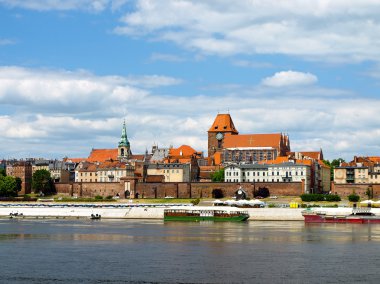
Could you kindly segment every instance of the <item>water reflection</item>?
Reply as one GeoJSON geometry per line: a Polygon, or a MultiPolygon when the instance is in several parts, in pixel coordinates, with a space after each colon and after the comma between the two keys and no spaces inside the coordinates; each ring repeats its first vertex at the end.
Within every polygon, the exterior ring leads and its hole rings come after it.
{"type": "Polygon", "coordinates": [[[0,252],[8,257],[0,260],[3,282],[32,283],[50,282],[69,283],[142,283],[146,282],[177,283],[274,283],[333,282],[338,279],[342,282],[376,282],[380,252],[378,244],[380,237],[380,225],[340,224],[305,224],[301,222],[258,222],[236,223],[200,223],[125,220],[102,220],[94,222],[87,220],[0,220],[0,252]],[[52,269],[40,269],[41,262],[52,264],[52,269]],[[20,267],[28,267],[27,277],[20,267]]]}
{"type": "Polygon", "coordinates": [[[197,223],[182,222],[144,221],[113,221],[103,220],[95,222],[71,220],[70,221],[54,220],[45,221],[29,220],[21,220],[15,221],[1,220],[0,225],[0,241],[12,239],[22,239],[80,241],[121,242],[200,242],[243,243],[268,242],[277,243],[332,242],[337,243],[376,242],[380,241],[380,225],[374,224],[369,225],[357,224],[305,224],[301,222],[264,222],[224,223],[201,222],[197,223]]]}

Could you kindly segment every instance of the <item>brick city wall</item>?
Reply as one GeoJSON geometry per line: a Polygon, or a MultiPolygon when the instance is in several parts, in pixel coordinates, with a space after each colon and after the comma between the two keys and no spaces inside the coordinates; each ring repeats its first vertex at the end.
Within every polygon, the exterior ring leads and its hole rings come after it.
{"type": "Polygon", "coordinates": [[[88,197],[94,197],[98,195],[105,197],[108,196],[116,196],[118,193],[121,198],[125,197],[124,196],[124,183],[97,183],[56,183],[55,185],[57,193],[69,196],[88,197]]]}
{"type": "Polygon", "coordinates": [[[342,197],[346,197],[354,192],[359,195],[362,199],[366,199],[367,197],[366,192],[369,187],[373,192],[373,196],[375,200],[380,198],[380,184],[332,184],[332,190],[331,188],[332,193],[337,194],[342,197]]]}
{"type": "MultiPolygon", "coordinates": [[[[254,185],[251,183],[141,183],[131,184],[131,189],[138,193],[139,198],[163,198],[167,196],[178,198],[212,198],[214,193],[221,193],[225,197],[230,197],[234,196],[236,191],[241,187],[248,193],[248,197],[252,198],[254,187],[256,191],[261,187],[267,187],[271,195],[286,196],[297,196],[303,193],[303,184],[300,182],[293,182],[291,183],[257,183],[254,185]]],[[[97,195],[106,196],[119,194],[120,198],[124,198],[124,182],[118,183],[57,183],[56,186],[57,193],[71,196],[75,195],[81,197],[93,197],[97,195]]]]}

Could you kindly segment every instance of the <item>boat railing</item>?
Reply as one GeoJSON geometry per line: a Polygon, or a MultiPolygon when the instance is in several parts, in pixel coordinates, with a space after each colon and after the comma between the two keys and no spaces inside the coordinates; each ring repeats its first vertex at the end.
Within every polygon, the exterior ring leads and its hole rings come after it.
{"type": "Polygon", "coordinates": [[[352,213],[353,215],[360,214],[364,214],[368,213],[367,214],[371,213],[371,208],[353,208],[352,213]]]}

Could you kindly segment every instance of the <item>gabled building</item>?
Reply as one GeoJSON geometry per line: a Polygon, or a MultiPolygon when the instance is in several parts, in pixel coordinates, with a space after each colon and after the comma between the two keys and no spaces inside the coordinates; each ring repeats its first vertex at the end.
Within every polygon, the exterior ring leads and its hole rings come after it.
{"type": "Polygon", "coordinates": [[[97,165],[98,164],[85,161],[79,163],[75,170],[75,182],[97,182],[98,180],[97,165]]]}
{"type": "Polygon", "coordinates": [[[338,167],[334,168],[334,183],[339,184],[380,184],[380,157],[357,157],[355,156],[353,161],[347,163],[343,163],[338,167]]]}
{"type": "Polygon", "coordinates": [[[174,163],[162,163],[158,164],[149,164],[147,167],[147,180],[150,181],[155,180],[155,181],[159,180],[163,180],[165,182],[191,182],[191,168],[190,164],[174,163]]]}
{"type": "Polygon", "coordinates": [[[208,132],[208,149],[209,165],[214,165],[234,163],[243,163],[241,162],[251,163],[266,160],[273,160],[280,156],[285,156],[290,150],[290,144],[289,137],[286,135],[281,133],[267,134],[239,134],[231,118],[230,114],[218,114],[208,132]]]}
{"type": "Polygon", "coordinates": [[[109,161],[107,162],[101,163],[97,166],[97,170],[98,182],[118,182],[124,177],[134,177],[134,167],[123,162],[117,161],[109,161]]]}

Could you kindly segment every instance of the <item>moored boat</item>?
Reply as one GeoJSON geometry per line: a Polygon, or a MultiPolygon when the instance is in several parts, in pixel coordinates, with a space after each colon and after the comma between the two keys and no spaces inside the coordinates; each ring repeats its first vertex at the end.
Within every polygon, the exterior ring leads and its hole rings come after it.
{"type": "Polygon", "coordinates": [[[305,223],[356,223],[361,224],[380,223],[380,215],[377,215],[371,211],[371,208],[354,208],[350,214],[342,214],[338,213],[314,210],[306,210],[302,212],[304,219],[305,223]]]}
{"type": "Polygon", "coordinates": [[[99,214],[91,214],[90,219],[94,220],[98,220],[101,219],[101,215],[99,214]]]}
{"type": "Polygon", "coordinates": [[[234,222],[245,221],[250,217],[247,211],[224,210],[214,209],[164,209],[164,220],[167,221],[226,221],[230,221],[234,222]]]}

